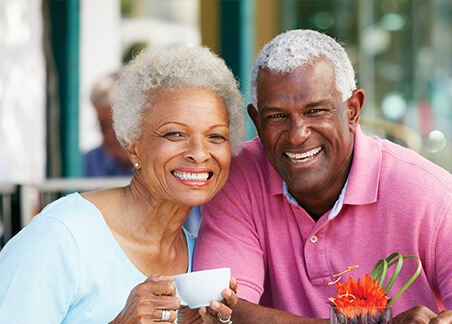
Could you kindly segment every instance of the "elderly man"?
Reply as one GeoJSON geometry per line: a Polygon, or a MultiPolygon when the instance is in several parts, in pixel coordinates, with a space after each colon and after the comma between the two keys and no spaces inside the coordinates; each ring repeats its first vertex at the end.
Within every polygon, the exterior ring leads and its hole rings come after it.
{"type": "Polygon", "coordinates": [[[85,168],[84,173],[86,177],[100,177],[133,176],[134,170],[127,156],[126,152],[121,146],[117,140],[113,129],[112,110],[110,96],[117,81],[118,77],[118,73],[113,73],[106,76],[96,83],[92,90],[90,98],[91,102],[95,109],[97,118],[102,136],[102,144],[86,153],[84,160],[85,168]]]}
{"type": "MultiPolygon", "coordinates": [[[[335,275],[355,264],[360,265],[349,274],[355,278],[370,274],[376,262],[394,252],[418,257],[423,266],[419,276],[393,304],[394,323],[428,323],[432,318],[441,323],[452,323],[452,217],[452,175],[411,150],[385,140],[365,135],[358,124],[366,92],[357,87],[351,62],[342,46],[329,36],[312,30],[292,30],[277,36],[263,48],[257,58],[251,77],[252,104],[248,105],[248,112],[260,135],[248,143],[232,163],[228,184],[214,199],[205,205],[194,261],[195,269],[230,266],[239,284],[238,295],[241,299],[234,311],[234,323],[324,323],[329,316],[328,298],[337,296],[336,285],[328,285],[335,275]],[[212,247],[225,246],[222,253],[212,253],[212,247]]],[[[414,258],[405,261],[389,297],[398,291],[416,271],[418,264],[414,258]]]]}

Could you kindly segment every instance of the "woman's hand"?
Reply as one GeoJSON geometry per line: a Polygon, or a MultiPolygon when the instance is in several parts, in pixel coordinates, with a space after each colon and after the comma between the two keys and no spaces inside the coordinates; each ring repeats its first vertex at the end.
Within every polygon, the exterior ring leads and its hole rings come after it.
{"type": "Polygon", "coordinates": [[[159,276],[151,275],[142,283],[136,286],[131,292],[124,308],[118,316],[111,322],[112,324],[127,323],[150,323],[154,322],[165,323],[173,323],[177,317],[176,312],[180,306],[180,300],[175,296],[176,292],[172,277],[159,276]]]}
{"type": "Polygon", "coordinates": [[[237,282],[235,278],[231,277],[230,283],[230,287],[224,290],[223,291],[224,302],[212,301],[209,307],[202,307],[199,309],[199,313],[202,317],[203,323],[208,324],[217,323],[226,323],[231,324],[232,309],[237,303],[238,299],[236,294],[237,290],[237,282]]]}

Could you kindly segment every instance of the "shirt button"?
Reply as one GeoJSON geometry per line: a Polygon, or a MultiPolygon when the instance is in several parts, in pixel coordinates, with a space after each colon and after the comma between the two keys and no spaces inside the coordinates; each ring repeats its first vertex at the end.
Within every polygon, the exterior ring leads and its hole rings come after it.
{"type": "Polygon", "coordinates": [[[315,235],[314,235],[310,237],[310,241],[313,243],[316,243],[318,241],[318,237],[315,235]]]}

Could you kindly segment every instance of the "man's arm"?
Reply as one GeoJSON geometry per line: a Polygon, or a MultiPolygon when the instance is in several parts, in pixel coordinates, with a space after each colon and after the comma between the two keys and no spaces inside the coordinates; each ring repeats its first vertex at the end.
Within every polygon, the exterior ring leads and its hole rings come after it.
{"type": "MultiPolygon", "coordinates": [[[[290,313],[279,310],[266,307],[252,303],[242,299],[239,299],[237,304],[233,309],[232,319],[235,324],[284,324],[288,323],[295,324],[328,324],[330,319],[322,319],[301,317],[290,313]]],[[[411,323],[426,324],[432,323],[443,324],[452,324],[452,310],[445,310],[437,314],[432,311],[427,307],[418,305],[396,316],[393,321],[394,324],[407,324],[411,323]]]]}
{"type": "Polygon", "coordinates": [[[286,323],[297,324],[325,324],[329,323],[329,319],[324,319],[308,318],[302,317],[286,312],[276,309],[266,307],[252,303],[242,299],[239,299],[237,305],[233,309],[232,317],[233,323],[238,324],[277,324],[281,323],[288,324],[286,323]]]}
{"type": "Polygon", "coordinates": [[[437,314],[435,313],[427,307],[418,305],[394,317],[393,324],[406,324],[410,323],[425,324],[433,323],[440,324],[448,324],[452,323],[452,310],[445,310],[437,314]]]}

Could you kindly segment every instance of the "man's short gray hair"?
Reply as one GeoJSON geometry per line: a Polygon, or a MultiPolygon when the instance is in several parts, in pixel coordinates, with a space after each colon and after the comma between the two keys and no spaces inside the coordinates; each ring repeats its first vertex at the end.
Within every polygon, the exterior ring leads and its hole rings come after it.
{"type": "Polygon", "coordinates": [[[252,71],[250,85],[250,92],[253,105],[257,110],[257,80],[258,74],[261,69],[267,69],[272,72],[281,73],[288,73],[292,72],[297,68],[320,58],[324,58],[331,62],[335,70],[336,82],[336,87],[341,94],[344,101],[348,99],[356,87],[355,73],[351,62],[344,48],[338,42],[328,35],[312,30],[297,29],[288,31],[277,36],[264,46],[258,55],[252,71]]]}
{"type": "Polygon", "coordinates": [[[121,70],[118,82],[112,96],[113,104],[113,116],[115,133],[119,142],[124,147],[136,141],[142,135],[141,122],[144,117],[146,105],[160,99],[156,95],[161,90],[174,90],[194,87],[208,89],[216,93],[223,100],[228,112],[231,148],[234,154],[238,152],[246,137],[246,127],[243,97],[239,89],[238,83],[230,69],[226,65],[223,59],[204,46],[195,47],[175,46],[164,50],[146,49],[141,52],[121,70]]]}

